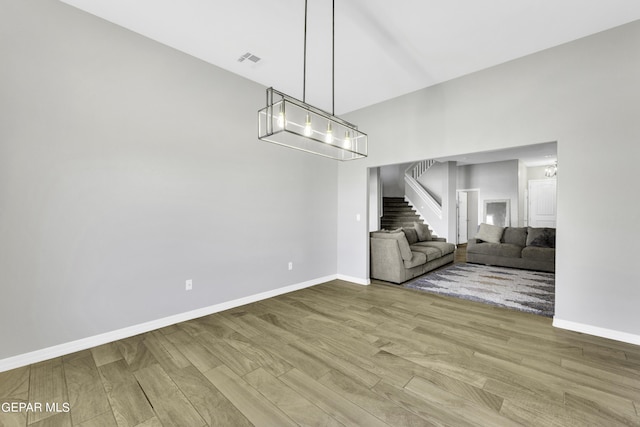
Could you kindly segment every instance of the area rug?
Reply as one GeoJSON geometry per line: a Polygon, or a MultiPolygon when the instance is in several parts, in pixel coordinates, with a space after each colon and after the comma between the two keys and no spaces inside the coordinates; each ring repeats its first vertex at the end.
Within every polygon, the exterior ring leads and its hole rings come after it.
{"type": "Polygon", "coordinates": [[[551,273],[531,271],[474,264],[463,263],[439,270],[420,277],[402,286],[427,292],[456,297],[550,317],[554,315],[555,289],[555,274],[551,273]]]}

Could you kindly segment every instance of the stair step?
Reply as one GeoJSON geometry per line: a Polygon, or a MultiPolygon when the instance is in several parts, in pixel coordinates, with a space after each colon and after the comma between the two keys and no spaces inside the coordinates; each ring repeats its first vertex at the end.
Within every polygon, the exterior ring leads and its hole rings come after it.
{"type": "Polygon", "coordinates": [[[391,211],[411,211],[415,210],[411,207],[409,206],[384,206],[383,209],[384,212],[391,211]]]}
{"type": "Polygon", "coordinates": [[[401,210],[387,210],[383,211],[383,215],[385,216],[390,215],[415,215],[416,211],[412,209],[403,209],[401,210]]]}
{"type": "Polygon", "coordinates": [[[392,204],[387,204],[383,206],[384,209],[399,210],[406,209],[413,210],[413,207],[412,207],[406,203],[401,204],[399,203],[390,203],[392,204]]]}
{"type": "Polygon", "coordinates": [[[420,221],[420,217],[416,215],[414,216],[385,216],[381,217],[381,221],[392,222],[396,221],[397,222],[403,222],[414,221],[418,222],[420,221]]]}
{"type": "Polygon", "coordinates": [[[384,211],[413,211],[414,209],[412,207],[408,206],[385,206],[384,209],[384,211]]]}
{"type": "Polygon", "coordinates": [[[385,224],[381,224],[381,228],[389,230],[389,229],[406,228],[413,228],[414,224],[415,223],[411,222],[409,223],[401,223],[385,224]]]}
{"type": "Polygon", "coordinates": [[[384,217],[390,217],[409,216],[418,216],[418,214],[414,211],[398,211],[394,212],[384,212],[384,217]]]}
{"type": "Polygon", "coordinates": [[[400,216],[396,217],[390,216],[385,216],[381,217],[381,221],[386,222],[420,222],[422,221],[420,217],[416,215],[417,216],[400,216]]]}
{"type": "Polygon", "coordinates": [[[419,223],[424,224],[424,222],[410,204],[402,197],[385,197],[383,200],[383,215],[380,220],[380,226],[385,229],[412,228],[416,222],[419,223]]]}
{"type": "Polygon", "coordinates": [[[403,216],[391,217],[383,216],[380,221],[397,222],[412,222],[417,221],[421,218],[420,217],[416,215],[414,216],[403,216]]]}
{"type": "Polygon", "coordinates": [[[389,208],[387,207],[383,209],[383,212],[414,212],[416,211],[412,208],[408,207],[395,207],[389,208]]]}

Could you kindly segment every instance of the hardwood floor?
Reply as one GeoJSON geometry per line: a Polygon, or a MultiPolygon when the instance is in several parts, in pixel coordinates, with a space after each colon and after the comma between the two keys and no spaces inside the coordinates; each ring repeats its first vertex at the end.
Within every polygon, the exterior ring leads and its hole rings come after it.
{"type": "Polygon", "coordinates": [[[463,263],[467,262],[466,261],[466,254],[467,244],[465,243],[466,244],[461,244],[456,246],[456,249],[454,255],[454,264],[463,263]]]}
{"type": "Polygon", "coordinates": [[[335,281],[0,374],[0,403],[18,402],[70,404],[70,412],[0,412],[0,426],[285,426],[289,425],[438,426],[507,426],[511,425],[554,426],[591,426],[640,425],[640,347],[553,328],[549,318],[377,284],[366,287],[335,281]]]}

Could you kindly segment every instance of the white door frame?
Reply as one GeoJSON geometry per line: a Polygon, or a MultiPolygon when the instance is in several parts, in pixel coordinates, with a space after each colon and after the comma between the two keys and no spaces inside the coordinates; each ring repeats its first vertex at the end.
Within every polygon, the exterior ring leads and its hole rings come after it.
{"type": "MultiPolygon", "coordinates": [[[[469,217],[468,202],[467,205],[467,215],[466,224],[467,230],[466,234],[467,238],[464,242],[460,241],[460,222],[459,199],[459,194],[464,192],[465,193],[476,192],[478,197],[475,200],[479,201],[480,188],[472,188],[470,189],[457,189],[456,192],[456,244],[462,244],[467,243],[469,234],[468,226],[469,222],[469,217]]],[[[476,208],[476,212],[472,213],[476,219],[476,221],[479,220],[478,211],[476,208]]]]}

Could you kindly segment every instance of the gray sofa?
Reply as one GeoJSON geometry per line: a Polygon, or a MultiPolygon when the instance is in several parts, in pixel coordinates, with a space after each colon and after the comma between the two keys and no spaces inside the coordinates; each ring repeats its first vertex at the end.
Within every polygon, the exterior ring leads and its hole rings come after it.
{"type": "Polygon", "coordinates": [[[467,246],[466,255],[467,262],[549,272],[555,272],[555,228],[509,227],[498,227],[481,224],[478,234],[475,239],[470,239],[467,246]],[[487,234],[481,233],[483,227],[492,230],[487,234]],[[490,241],[483,240],[485,238],[490,241]]]}
{"type": "Polygon", "coordinates": [[[376,231],[370,233],[371,278],[396,283],[401,283],[411,279],[446,264],[453,262],[454,258],[455,245],[446,242],[444,238],[433,237],[425,230],[426,226],[417,223],[413,228],[405,228],[389,231],[376,231]]]}

